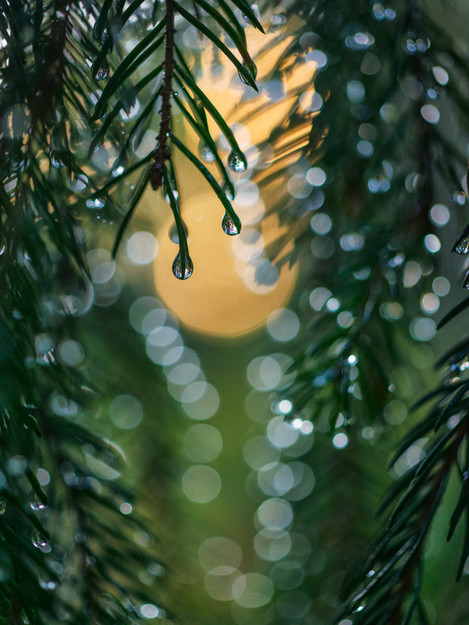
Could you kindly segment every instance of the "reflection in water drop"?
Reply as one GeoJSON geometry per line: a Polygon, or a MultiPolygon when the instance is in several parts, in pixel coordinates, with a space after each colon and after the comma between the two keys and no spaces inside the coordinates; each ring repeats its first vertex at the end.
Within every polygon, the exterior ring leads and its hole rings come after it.
{"type": "Polygon", "coordinates": [[[187,279],[192,275],[193,271],[193,264],[188,252],[179,252],[176,257],[173,263],[172,267],[172,271],[175,277],[181,280],[187,279]]]}
{"type": "Polygon", "coordinates": [[[240,230],[239,226],[234,222],[231,216],[226,212],[222,221],[222,229],[226,234],[231,236],[239,234],[240,230]]]}
{"type": "Polygon", "coordinates": [[[106,80],[109,75],[110,70],[109,66],[105,60],[101,65],[96,71],[94,75],[95,80],[98,81],[106,80]]]}
{"type": "Polygon", "coordinates": [[[30,508],[34,511],[41,511],[45,510],[46,506],[44,503],[38,500],[35,500],[30,503],[30,508]]]}
{"type": "MultiPolygon", "coordinates": [[[[243,66],[248,72],[252,77],[255,80],[257,76],[257,68],[254,62],[252,61],[248,62],[244,61],[243,66]]],[[[250,82],[243,73],[239,72],[238,71],[238,75],[241,81],[245,84],[251,86],[250,82]]]]}
{"type": "Polygon", "coordinates": [[[243,173],[247,168],[247,160],[245,156],[242,152],[238,151],[232,150],[228,157],[228,164],[232,171],[239,173],[243,173]]]}
{"type": "Polygon", "coordinates": [[[37,530],[33,532],[32,537],[32,543],[36,548],[43,549],[47,547],[48,547],[48,542],[44,536],[38,531],[37,530]]]}

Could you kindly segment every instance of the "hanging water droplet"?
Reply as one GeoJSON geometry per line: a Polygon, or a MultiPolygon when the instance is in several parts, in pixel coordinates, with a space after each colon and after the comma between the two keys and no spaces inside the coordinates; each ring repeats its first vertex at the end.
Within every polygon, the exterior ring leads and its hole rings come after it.
{"type": "Polygon", "coordinates": [[[228,164],[232,171],[239,173],[243,173],[247,168],[247,160],[245,156],[242,152],[238,151],[232,150],[228,157],[228,164]]]}
{"type": "Polygon", "coordinates": [[[223,230],[226,234],[231,236],[239,234],[240,230],[239,226],[235,223],[231,216],[226,212],[222,221],[222,226],[223,230]]]}
{"type": "MultiPolygon", "coordinates": [[[[179,238],[177,226],[174,222],[169,232],[169,236],[171,241],[176,244],[179,244],[179,238]]],[[[186,236],[187,238],[188,232],[187,225],[183,224],[183,229],[186,236]]]]}
{"type": "Polygon", "coordinates": [[[50,162],[53,167],[57,169],[60,169],[65,167],[65,162],[61,159],[59,155],[52,153],[51,152],[50,158],[50,162]]]}
{"type": "MultiPolygon", "coordinates": [[[[248,62],[244,61],[243,62],[243,66],[248,72],[252,77],[254,81],[255,80],[257,76],[257,67],[253,61],[252,60],[248,62]]],[[[239,71],[238,74],[240,79],[244,84],[252,86],[251,82],[247,79],[246,75],[239,71]]]]}
{"type": "Polygon", "coordinates": [[[5,501],[6,500],[0,499],[0,515],[4,515],[7,509],[7,505],[5,501]]]}
{"type": "Polygon", "coordinates": [[[458,238],[452,249],[455,252],[459,254],[469,254],[469,226],[467,226],[462,233],[458,238]]]}
{"type": "Polygon", "coordinates": [[[40,581],[40,585],[43,589],[48,590],[53,590],[57,587],[57,583],[51,580],[50,581],[42,580],[40,581]]]}
{"type": "Polygon", "coordinates": [[[206,143],[200,141],[199,145],[198,150],[201,157],[205,162],[213,162],[215,159],[215,155],[211,149],[206,143]]]}
{"type": "Polygon", "coordinates": [[[107,38],[109,33],[108,28],[104,26],[102,28],[100,21],[97,21],[95,25],[94,24],[93,33],[94,37],[99,41],[103,41],[104,42],[107,38]]]}
{"type": "Polygon", "coordinates": [[[177,255],[173,263],[172,268],[173,273],[175,277],[181,280],[188,279],[192,275],[193,271],[193,264],[191,259],[187,251],[181,254],[181,250],[177,255]]]}
{"type": "Polygon", "coordinates": [[[103,199],[102,199],[98,196],[92,196],[86,200],[86,206],[91,209],[98,210],[104,207],[105,203],[103,199]]]}
{"type": "Polygon", "coordinates": [[[222,189],[226,197],[230,202],[233,201],[235,196],[234,189],[233,185],[227,181],[223,186],[222,189]]]}
{"type": "Polygon", "coordinates": [[[109,66],[106,61],[102,61],[104,62],[99,66],[95,72],[94,77],[95,81],[101,81],[106,79],[109,75],[110,70],[109,66]]]}
{"type": "Polygon", "coordinates": [[[46,507],[46,505],[42,502],[38,500],[33,500],[30,504],[30,508],[34,511],[43,511],[46,507]]]}
{"type": "Polygon", "coordinates": [[[48,546],[48,542],[44,536],[37,530],[35,530],[32,535],[32,544],[37,548],[42,549],[48,546]]]}

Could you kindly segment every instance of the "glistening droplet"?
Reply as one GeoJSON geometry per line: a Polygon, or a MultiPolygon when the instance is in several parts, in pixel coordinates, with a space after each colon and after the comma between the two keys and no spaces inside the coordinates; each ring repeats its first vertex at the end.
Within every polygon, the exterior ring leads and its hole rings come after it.
{"type": "Polygon", "coordinates": [[[91,197],[87,199],[85,203],[86,203],[87,208],[98,210],[104,207],[105,203],[103,199],[102,199],[98,196],[91,196],[91,197]]]}
{"type": "Polygon", "coordinates": [[[97,69],[95,72],[94,77],[95,81],[101,81],[106,79],[109,75],[110,70],[109,66],[105,60],[97,69]]]}
{"type": "Polygon", "coordinates": [[[469,226],[467,226],[457,240],[452,249],[455,252],[459,254],[469,254],[469,226]]]}
{"type": "Polygon", "coordinates": [[[240,230],[239,226],[235,223],[231,216],[226,212],[222,221],[222,226],[223,230],[226,234],[231,236],[239,234],[240,230]]]}
{"type": "Polygon", "coordinates": [[[32,544],[37,548],[42,549],[48,546],[48,542],[44,536],[38,531],[37,530],[33,532],[32,537],[32,544]]]}
{"type": "Polygon", "coordinates": [[[33,500],[30,504],[30,508],[34,511],[43,511],[46,507],[46,505],[42,502],[38,500],[33,500]]]}
{"type": "Polygon", "coordinates": [[[172,268],[173,273],[175,277],[181,280],[188,279],[192,275],[193,271],[193,264],[191,258],[187,252],[181,253],[181,250],[177,255],[173,263],[172,268]]]}
{"type": "Polygon", "coordinates": [[[224,185],[222,189],[226,197],[230,202],[234,200],[235,195],[234,192],[234,188],[232,184],[227,181],[224,185]]]}
{"type": "MultiPolygon", "coordinates": [[[[248,62],[244,61],[243,62],[243,66],[248,72],[252,77],[254,81],[255,80],[257,76],[257,68],[254,62],[252,60],[248,62]]],[[[251,84],[244,74],[239,71],[238,74],[241,81],[245,84],[252,86],[251,84]]]]}
{"type": "MultiPolygon", "coordinates": [[[[179,237],[178,233],[177,226],[176,224],[173,224],[169,232],[169,236],[171,241],[177,244],[179,244],[179,237]]],[[[188,232],[187,225],[183,224],[183,229],[185,233],[185,234],[187,238],[188,232]]]]}
{"type": "Polygon", "coordinates": [[[237,173],[243,173],[247,168],[247,160],[244,154],[240,151],[232,150],[228,157],[228,164],[231,170],[237,173]]]}
{"type": "Polygon", "coordinates": [[[199,145],[198,150],[201,157],[205,162],[213,162],[215,159],[215,155],[211,149],[206,143],[200,141],[199,145]]]}

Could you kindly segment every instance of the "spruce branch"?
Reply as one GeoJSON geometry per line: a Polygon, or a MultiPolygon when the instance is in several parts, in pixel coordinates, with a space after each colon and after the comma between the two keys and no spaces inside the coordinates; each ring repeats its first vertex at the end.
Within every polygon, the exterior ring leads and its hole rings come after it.
{"type": "MultiPolygon", "coordinates": [[[[173,274],[180,279],[187,279],[192,273],[192,262],[188,254],[185,227],[181,220],[179,208],[175,211],[171,198],[178,202],[174,195],[176,175],[172,176],[171,188],[164,184],[166,177],[165,172],[171,172],[174,167],[172,160],[173,143],[183,147],[184,152],[207,180],[226,209],[222,222],[223,230],[230,235],[237,234],[242,227],[229,198],[234,198],[234,188],[220,154],[220,150],[207,123],[207,113],[211,116],[232,147],[232,151],[228,156],[228,166],[237,173],[247,168],[247,161],[230,129],[219,112],[197,85],[197,81],[183,53],[177,50],[175,22],[177,16],[197,30],[201,37],[206,37],[234,65],[243,81],[257,90],[255,79],[257,70],[248,51],[244,29],[229,3],[224,1],[218,9],[205,0],[196,0],[192,5],[193,12],[175,0],[166,0],[163,16],[150,31],[120,63],[116,65],[95,107],[93,120],[100,120],[90,149],[95,149],[116,126],[117,115],[129,99],[144,94],[146,88],[153,83],[153,94],[122,145],[122,132],[116,132],[119,155],[115,163],[126,163],[131,136],[137,133],[141,134],[151,122],[154,105],[159,101],[159,127],[155,148],[151,153],[151,168],[144,176],[155,191],[164,186],[165,195],[169,198],[179,236],[179,252],[173,264],[173,274]],[[201,144],[210,149],[224,182],[219,185],[210,169],[190,150],[185,137],[172,135],[171,123],[176,103],[181,104],[180,112],[199,136],[201,144]],[[156,68],[141,78],[142,63],[155,58],[156,68]],[[226,35],[231,39],[243,62],[222,40],[226,35]],[[113,99],[124,82],[127,86],[123,96],[114,104],[113,99]],[[178,83],[183,97],[179,99],[173,94],[173,80],[178,83]],[[113,108],[105,112],[111,102],[113,108]],[[162,45],[164,49],[160,59],[162,45]]],[[[115,255],[143,191],[139,184],[138,195],[130,193],[114,247],[115,255]]],[[[256,28],[263,30],[251,7],[243,0],[237,0],[232,2],[256,28]]],[[[116,181],[105,183],[93,197],[108,196],[107,192],[115,183],[124,181],[134,168],[126,165],[116,181]]],[[[100,33],[110,19],[111,3],[106,3],[98,20],[100,33]]],[[[109,52],[108,40],[106,38],[95,62],[96,68],[109,52]]],[[[139,3],[127,9],[128,13],[139,12],[139,3]]]]}
{"type": "Polygon", "coordinates": [[[171,100],[173,93],[172,84],[174,65],[174,35],[175,31],[174,24],[174,7],[173,0],[166,0],[165,25],[165,54],[163,66],[163,84],[161,96],[160,123],[160,128],[157,140],[157,146],[152,155],[154,162],[151,167],[150,180],[153,190],[157,190],[161,186],[163,179],[163,171],[165,162],[170,158],[171,152],[168,143],[171,126],[171,100]]]}

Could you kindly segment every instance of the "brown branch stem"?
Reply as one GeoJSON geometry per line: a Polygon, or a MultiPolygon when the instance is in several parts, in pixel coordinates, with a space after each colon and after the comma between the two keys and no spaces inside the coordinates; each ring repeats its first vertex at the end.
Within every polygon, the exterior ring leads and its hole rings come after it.
{"type": "Polygon", "coordinates": [[[170,157],[170,151],[168,143],[168,139],[170,131],[171,112],[172,83],[174,64],[174,22],[175,14],[173,0],[166,0],[165,25],[165,56],[163,68],[164,73],[163,78],[162,103],[160,111],[161,117],[160,128],[157,140],[156,149],[152,152],[152,157],[154,161],[151,167],[150,180],[153,189],[156,190],[162,185],[164,164],[170,157]]]}

